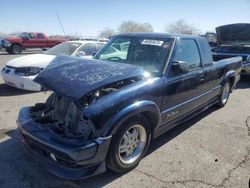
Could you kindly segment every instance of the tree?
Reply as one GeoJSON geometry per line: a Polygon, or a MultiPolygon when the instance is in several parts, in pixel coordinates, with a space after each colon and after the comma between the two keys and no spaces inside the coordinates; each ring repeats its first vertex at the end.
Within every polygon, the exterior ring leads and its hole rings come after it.
{"type": "Polygon", "coordinates": [[[108,38],[116,33],[115,32],[112,28],[111,28],[107,27],[105,28],[99,33],[99,37],[102,38],[108,38]]]}
{"type": "Polygon", "coordinates": [[[202,33],[200,31],[200,30],[191,24],[187,23],[184,19],[180,19],[165,26],[165,32],[169,33],[180,34],[189,34],[193,35],[202,33]]]}
{"type": "Polygon", "coordinates": [[[153,30],[153,28],[151,24],[146,22],[145,23],[141,23],[129,20],[130,21],[124,21],[119,25],[118,30],[119,33],[136,32],[152,32],[153,30]]]}

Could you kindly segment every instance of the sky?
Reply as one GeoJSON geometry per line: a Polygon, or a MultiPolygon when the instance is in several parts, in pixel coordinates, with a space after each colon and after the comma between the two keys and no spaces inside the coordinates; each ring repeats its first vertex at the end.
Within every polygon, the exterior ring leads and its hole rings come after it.
{"type": "Polygon", "coordinates": [[[106,26],[116,30],[121,22],[129,20],[140,22],[147,22],[151,24],[155,32],[163,32],[165,25],[180,19],[184,19],[189,23],[199,28],[202,32],[211,31],[217,26],[233,23],[250,23],[250,0],[143,0],[85,0],[4,0],[0,0],[0,32],[10,33],[14,32],[31,31],[44,32],[49,35],[59,34],[63,34],[61,27],[55,12],[58,12],[66,34],[73,35],[97,36],[106,26]]]}

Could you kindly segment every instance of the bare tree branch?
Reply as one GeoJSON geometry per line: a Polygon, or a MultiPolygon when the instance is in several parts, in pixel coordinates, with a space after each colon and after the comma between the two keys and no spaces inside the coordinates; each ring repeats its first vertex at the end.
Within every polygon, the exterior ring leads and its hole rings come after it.
{"type": "Polygon", "coordinates": [[[107,27],[105,28],[99,33],[99,37],[104,38],[108,38],[116,33],[115,32],[112,28],[111,28],[107,27]]]}
{"type": "Polygon", "coordinates": [[[165,32],[169,33],[180,34],[189,34],[194,35],[199,34],[202,32],[199,29],[191,24],[187,23],[186,20],[182,19],[180,19],[165,26],[165,32]]]}
{"type": "Polygon", "coordinates": [[[119,25],[118,30],[119,33],[136,32],[152,32],[153,30],[153,28],[151,24],[146,22],[147,23],[141,23],[129,20],[130,21],[124,21],[119,25]]]}

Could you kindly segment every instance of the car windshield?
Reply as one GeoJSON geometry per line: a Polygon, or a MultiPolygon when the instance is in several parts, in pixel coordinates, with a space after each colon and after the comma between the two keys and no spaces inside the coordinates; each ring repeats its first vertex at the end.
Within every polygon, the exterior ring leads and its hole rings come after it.
{"type": "Polygon", "coordinates": [[[69,56],[73,54],[76,49],[81,45],[81,43],[71,42],[64,42],[62,43],[57,45],[52,48],[46,52],[46,54],[51,55],[69,55],[69,56]]]}
{"type": "Polygon", "coordinates": [[[125,63],[130,64],[142,66],[146,71],[153,73],[160,73],[163,68],[168,57],[173,43],[174,39],[170,38],[153,38],[137,37],[133,36],[129,37],[118,36],[112,38],[96,55],[94,58],[96,59],[121,63],[125,63]]]}
{"type": "Polygon", "coordinates": [[[20,37],[21,37],[22,33],[18,32],[17,33],[13,33],[9,34],[9,36],[20,37]]]}

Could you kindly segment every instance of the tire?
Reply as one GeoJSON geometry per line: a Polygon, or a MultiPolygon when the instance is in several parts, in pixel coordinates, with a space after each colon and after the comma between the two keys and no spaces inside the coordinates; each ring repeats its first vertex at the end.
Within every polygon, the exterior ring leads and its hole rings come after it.
{"type": "Polygon", "coordinates": [[[231,82],[227,81],[226,82],[223,86],[221,93],[219,96],[219,103],[218,101],[217,106],[222,107],[224,107],[226,104],[229,98],[231,87],[230,83],[231,82]]]}
{"type": "Polygon", "coordinates": [[[115,134],[112,139],[106,159],[106,163],[108,168],[115,172],[122,173],[127,172],[133,169],[138,165],[140,161],[145,155],[148,149],[150,143],[151,137],[151,131],[150,126],[147,120],[144,116],[137,116],[130,119],[124,123],[120,127],[115,134]],[[136,141],[132,141],[136,137],[136,141]],[[136,136],[136,129],[137,131],[137,138],[136,136]]]}
{"type": "Polygon", "coordinates": [[[21,46],[17,45],[18,44],[13,44],[11,47],[11,53],[14,54],[21,54],[22,53],[22,49],[21,46]]]}

